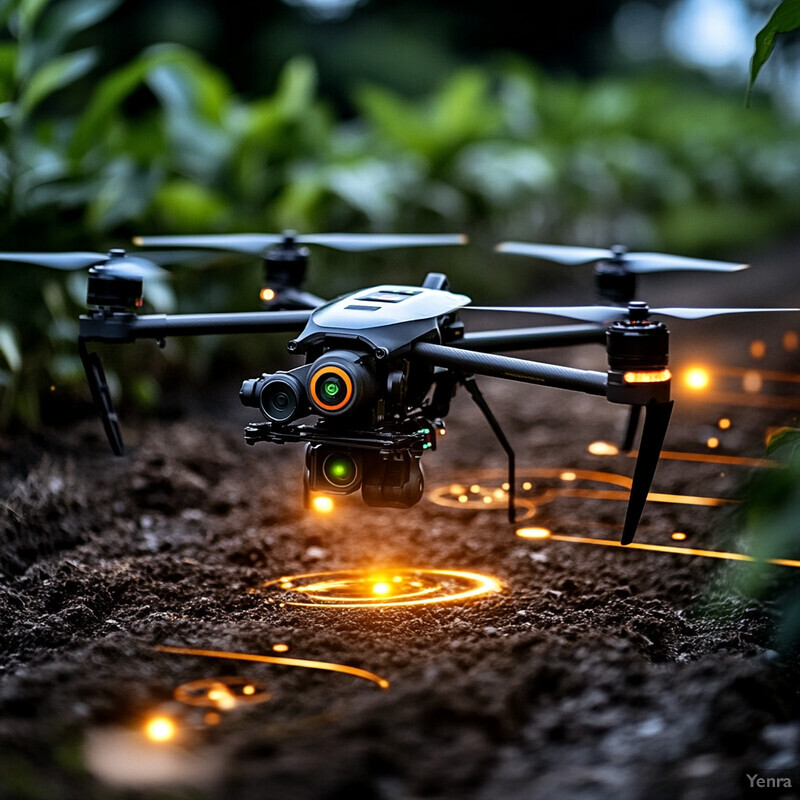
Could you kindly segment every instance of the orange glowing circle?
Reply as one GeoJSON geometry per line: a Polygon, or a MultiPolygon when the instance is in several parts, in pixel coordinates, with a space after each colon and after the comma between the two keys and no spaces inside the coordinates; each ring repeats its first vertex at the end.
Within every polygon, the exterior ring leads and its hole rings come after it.
{"type": "Polygon", "coordinates": [[[789,352],[797,350],[800,345],[800,338],[796,332],[792,330],[789,330],[783,333],[782,344],[784,349],[789,352]]]}
{"type": "Polygon", "coordinates": [[[272,289],[268,287],[264,287],[259,294],[261,300],[265,302],[269,302],[275,299],[277,293],[272,289]]]}
{"type": "Polygon", "coordinates": [[[323,495],[313,497],[311,504],[314,510],[320,513],[330,513],[334,508],[334,503],[331,497],[323,495]]]}
{"type": "Polygon", "coordinates": [[[710,384],[710,377],[709,373],[705,368],[699,367],[694,367],[687,370],[683,376],[685,385],[690,389],[698,391],[708,388],[710,384]]]}
{"type": "Polygon", "coordinates": [[[766,343],[762,340],[753,340],[749,346],[749,350],[751,357],[757,360],[762,359],[766,352],[766,343]]]}
{"type": "Polygon", "coordinates": [[[209,708],[219,711],[229,711],[241,705],[265,702],[271,698],[263,682],[239,676],[224,677],[201,679],[184,684],[174,690],[174,699],[186,705],[209,708]]]}
{"type": "Polygon", "coordinates": [[[718,422],[718,427],[722,430],[727,430],[731,428],[731,420],[728,418],[721,418],[718,422]]]}
{"type": "Polygon", "coordinates": [[[570,471],[566,471],[561,473],[559,477],[562,481],[571,482],[576,480],[577,476],[575,472],[570,471]]]}
{"type": "Polygon", "coordinates": [[[528,491],[532,490],[532,483],[528,481],[524,481],[522,485],[523,490],[528,491]]]}
{"type": "Polygon", "coordinates": [[[178,731],[175,723],[171,718],[164,716],[158,716],[149,719],[145,725],[144,731],[147,738],[154,742],[161,743],[169,741],[173,739],[178,731]]]}
{"type": "Polygon", "coordinates": [[[462,601],[482,595],[502,591],[502,584],[493,577],[465,571],[438,569],[418,569],[404,568],[392,570],[392,585],[382,579],[377,581],[373,570],[354,570],[311,573],[277,579],[264,584],[264,590],[280,593],[278,598],[269,598],[288,605],[328,608],[376,608],[424,605],[462,601]],[[381,592],[376,593],[376,587],[381,587],[381,592]],[[285,589],[288,583],[290,590],[285,589]]]}
{"type": "Polygon", "coordinates": [[[607,456],[616,455],[620,452],[617,446],[610,442],[598,440],[589,444],[588,447],[588,452],[594,455],[600,455],[607,456]]]}
{"type": "Polygon", "coordinates": [[[715,449],[718,448],[720,443],[718,438],[713,436],[708,438],[706,442],[706,446],[711,449],[715,449]]]}
{"type": "Polygon", "coordinates": [[[278,643],[272,646],[272,650],[275,652],[286,652],[290,649],[288,644],[282,643],[278,643]]]}
{"type": "Polygon", "coordinates": [[[323,410],[330,412],[340,410],[349,403],[353,396],[353,385],[351,377],[346,371],[335,365],[328,365],[320,368],[313,374],[309,382],[309,391],[312,401],[316,405],[323,410]],[[316,387],[320,376],[325,373],[332,373],[340,377],[344,382],[346,391],[344,399],[336,404],[329,404],[320,399],[317,393],[316,387]]]}
{"type": "Polygon", "coordinates": [[[481,487],[477,484],[473,484],[472,486],[471,484],[469,491],[472,493],[476,494],[480,492],[481,491],[481,487]]]}
{"type": "Polygon", "coordinates": [[[534,539],[545,539],[550,537],[552,533],[549,529],[542,527],[526,527],[517,529],[516,534],[519,538],[534,539]]]}
{"type": "Polygon", "coordinates": [[[673,533],[672,532],[671,538],[674,540],[678,541],[682,541],[686,539],[687,537],[685,533],[683,532],[677,531],[673,533]]]}

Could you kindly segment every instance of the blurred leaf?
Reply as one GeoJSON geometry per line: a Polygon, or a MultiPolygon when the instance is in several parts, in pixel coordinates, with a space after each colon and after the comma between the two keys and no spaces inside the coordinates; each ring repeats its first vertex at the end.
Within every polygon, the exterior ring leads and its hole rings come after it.
{"type": "Polygon", "coordinates": [[[184,179],[174,179],[160,186],[154,198],[154,212],[158,215],[160,222],[165,228],[174,230],[178,233],[185,232],[222,230],[230,220],[228,205],[224,197],[203,186],[184,179]]]}
{"type": "Polygon", "coordinates": [[[16,331],[12,325],[0,322],[0,351],[12,373],[18,373],[22,367],[22,356],[16,331]]]}
{"type": "Polygon", "coordinates": [[[750,77],[748,86],[747,99],[749,105],[754,84],[761,69],[770,56],[774,48],[776,35],[800,28],[800,0],[782,0],[775,10],[767,23],[757,35],[755,41],[755,47],[750,66],[750,77]]]}
{"type": "Polygon", "coordinates": [[[92,47],[60,56],[48,62],[34,73],[21,95],[18,108],[18,112],[22,117],[30,115],[33,108],[54,92],[72,83],[87,74],[95,65],[98,59],[97,51],[92,47]]]}
{"type": "Polygon", "coordinates": [[[132,61],[105,78],[94,91],[86,109],[81,115],[73,133],[69,148],[70,157],[77,160],[87,154],[103,137],[109,126],[121,112],[121,106],[128,97],[144,83],[150,72],[160,66],[185,61],[188,51],[176,45],[159,45],[148,49],[132,61]]]}

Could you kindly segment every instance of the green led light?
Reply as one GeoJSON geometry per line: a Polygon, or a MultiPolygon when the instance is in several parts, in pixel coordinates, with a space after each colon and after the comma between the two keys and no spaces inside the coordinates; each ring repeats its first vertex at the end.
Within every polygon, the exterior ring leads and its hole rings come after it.
{"type": "Polygon", "coordinates": [[[340,388],[338,382],[332,380],[325,382],[323,388],[323,392],[330,397],[334,396],[338,393],[340,388]]]}

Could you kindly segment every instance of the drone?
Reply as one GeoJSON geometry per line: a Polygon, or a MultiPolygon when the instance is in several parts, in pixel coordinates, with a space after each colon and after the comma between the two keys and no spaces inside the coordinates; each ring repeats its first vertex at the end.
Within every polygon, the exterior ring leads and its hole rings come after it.
{"type": "MultiPolygon", "coordinates": [[[[327,301],[304,290],[310,244],[354,252],[391,248],[466,244],[463,235],[306,234],[283,233],[138,237],[133,241],[140,247],[215,249],[258,255],[266,262],[262,311],[197,314],[140,314],[144,280],[164,271],[153,262],[120,249],[102,253],[0,253],[0,259],[65,269],[89,268],[86,301],[90,311],[79,319],[78,349],[94,403],[113,453],[125,454],[121,430],[99,354],[88,349],[90,343],[123,344],[152,338],[162,345],[169,336],[289,333],[288,352],[303,357],[303,365],[243,380],[239,394],[243,406],[259,410],[263,419],[245,426],[245,443],[304,443],[303,495],[307,506],[312,493],[347,495],[360,490],[366,506],[408,509],[422,499],[424,483],[421,458],[436,446],[457,389],[463,386],[479,408],[508,457],[508,522],[515,523],[515,452],[474,380],[479,375],[591,394],[644,413],[644,421],[620,543],[632,542],[656,471],[674,403],[670,396],[669,331],[659,316],[693,320],[723,314],[800,310],[741,308],[650,308],[646,302],[628,299],[621,305],[569,306],[476,306],[467,295],[452,292],[446,274],[431,271],[419,285],[380,284],[359,289],[327,301]],[[603,344],[609,365],[606,371],[587,370],[499,354],[579,344],[603,344]],[[578,321],[567,324],[471,331],[466,323],[472,313],[556,316],[578,321]]],[[[548,257],[597,258],[626,261],[623,253],[574,248],[550,249],[548,257]]],[[[678,257],[646,253],[650,266],[673,263],[678,257]]],[[[684,268],[706,268],[706,263],[683,259],[684,268]]],[[[743,268],[712,261],[717,269],[743,268]]],[[[643,255],[629,255],[631,263],[641,263],[643,255]]]]}

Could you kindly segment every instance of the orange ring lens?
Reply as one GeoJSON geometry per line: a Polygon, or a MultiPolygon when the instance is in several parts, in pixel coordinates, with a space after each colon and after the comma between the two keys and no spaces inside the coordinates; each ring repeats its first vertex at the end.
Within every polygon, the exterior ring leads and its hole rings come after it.
{"type": "Polygon", "coordinates": [[[332,365],[328,365],[321,368],[314,373],[309,383],[309,393],[314,404],[323,410],[330,412],[340,410],[349,403],[353,396],[353,385],[352,380],[348,373],[339,367],[332,365]],[[327,403],[319,397],[317,390],[317,384],[321,376],[327,373],[332,373],[342,379],[346,390],[344,399],[335,404],[327,403]]]}

